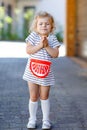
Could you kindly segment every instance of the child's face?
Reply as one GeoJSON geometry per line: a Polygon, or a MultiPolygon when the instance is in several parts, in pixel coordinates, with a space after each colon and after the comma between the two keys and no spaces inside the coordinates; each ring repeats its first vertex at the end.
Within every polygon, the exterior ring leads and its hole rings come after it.
{"type": "Polygon", "coordinates": [[[45,35],[46,36],[50,33],[52,29],[52,25],[51,21],[49,17],[44,17],[46,18],[38,18],[37,21],[37,32],[41,35],[45,35]]]}

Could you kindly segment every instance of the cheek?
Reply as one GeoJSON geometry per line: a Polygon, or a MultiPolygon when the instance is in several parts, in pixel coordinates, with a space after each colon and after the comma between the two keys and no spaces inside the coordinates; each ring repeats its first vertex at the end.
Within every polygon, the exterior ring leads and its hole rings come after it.
{"type": "Polygon", "coordinates": [[[39,28],[41,27],[37,26],[37,30],[41,29],[39,28]]]}
{"type": "Polygon", "coordinates": [[[52,27],[49,27],[49,31],[51,32],[52,31],[52,27]]]}
{"type": "Polygon", "coordinates": [[[53,31],[53,26],[51,26],[51,31],[53,31]]]}

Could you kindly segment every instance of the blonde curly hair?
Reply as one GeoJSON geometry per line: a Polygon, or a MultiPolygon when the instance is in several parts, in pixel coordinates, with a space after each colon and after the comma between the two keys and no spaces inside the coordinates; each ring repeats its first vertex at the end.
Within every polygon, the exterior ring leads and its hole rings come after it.
{"type": "Polygon", "coordinates": [[[53,32],[55,29],[55,24],[54,19],[52,15],[46,12],[40,11],[42,12],[37,13],[37,16],[36,14],[33,20],[32,24],[30,28],[30,31],[34,31],[37,32],[37,24],[38,18],[43,18],[48,17],[51,22],[52,27],[50,33],[54,33],[53,32]]]}

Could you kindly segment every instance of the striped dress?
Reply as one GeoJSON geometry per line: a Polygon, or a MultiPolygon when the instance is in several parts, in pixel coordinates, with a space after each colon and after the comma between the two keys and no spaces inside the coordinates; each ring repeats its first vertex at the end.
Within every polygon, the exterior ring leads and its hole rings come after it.
{"type": "MultiPolygon", "coordinates": [[[[53,72],[52,65],[51,66],[50,71],[47,77],[45,78],[39,78],[33,75],[30,69],[29,68],[30,64],[30,60],[31,58],[35,58],[44,60],[48,60],[51,61],[52,59],[50,55],[49,56],[48,52],[43,48],[37,52],[33,54],[30,54],[28,60],[28,62],[27,62],[23,76],[23,78],[24,80],[29,82],[29,81],[36,84],[44,86],[54,86],[55,82],[54,76],[53,72]]],[[[39,45],[39,43],[41,39],[40,34],[39,36],[36,32],[32,32],[25,40],[27,44],[28,42],[34,46],[36,46],[38,43],[39,45]]],[[[56,46],[60,46],[60,44],[57,39],[55,35],[51,34],[47,37],[49,45],[49,46],[53,48],[58,47],[56,46]]]]}

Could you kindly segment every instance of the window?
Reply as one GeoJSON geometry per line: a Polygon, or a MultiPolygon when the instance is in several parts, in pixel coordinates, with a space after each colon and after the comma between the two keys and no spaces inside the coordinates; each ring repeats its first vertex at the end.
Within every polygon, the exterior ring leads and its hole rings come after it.
{"type": "Polygon", "coordinates": [[[11,5],[8,5],[7,8],[7,12],[8,16],[12,17],[12,9],[11,5]]]}
{"type": "Polygon", "coordinates": [[[2,1],[1,6],[4,7],[4,3],[2,1]]]}

